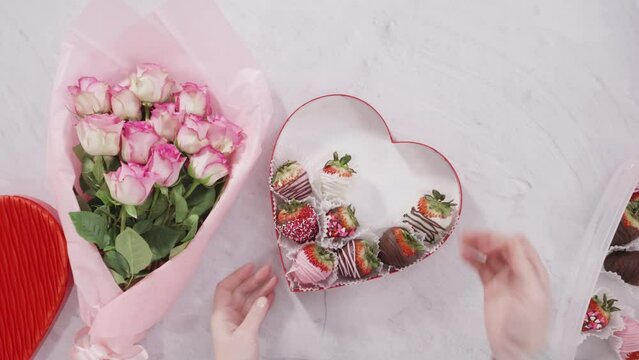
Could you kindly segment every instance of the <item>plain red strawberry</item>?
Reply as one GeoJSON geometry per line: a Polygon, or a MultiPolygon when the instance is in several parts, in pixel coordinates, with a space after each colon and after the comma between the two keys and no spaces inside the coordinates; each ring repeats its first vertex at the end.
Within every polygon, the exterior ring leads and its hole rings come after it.
{"type": "Polygon", "coordinates": [[[316,267],[325,272],[333,269],[335,259],[332,253],[328,250],[327,250],[316,244],[310,244],[305,246],[302,250],[305,254],[310,263],[311,263],[316,267]]]}
{"type": "Polygon", "coordinates": [[[328,174],[335,174],[341,177],[350,177],[357,172],[348,166],[348,164],[351,160],[351,156],[347,154],[340,158],[337,152],[334,152],[333,159],[328,161],[324,166],[323,171],[328,174]]]}
{"type": "Polygon", "coordinates": [[[288,238],[297,242],[302,243],[314,239],[319,231],[318,219],[317,214],[312,206],[305,202],[292,201],[289,203],[285,203],[279,206],[276,218],[277,225],[282,234],[288,238]]]}
{"type": "Polygon", "coordinates": [[[379,261],[373,247],[364,240],[355,240],[355,260],[357,268],[361,276],[365,276],[369,274],[375,270],[379,265],[379,261]]]}

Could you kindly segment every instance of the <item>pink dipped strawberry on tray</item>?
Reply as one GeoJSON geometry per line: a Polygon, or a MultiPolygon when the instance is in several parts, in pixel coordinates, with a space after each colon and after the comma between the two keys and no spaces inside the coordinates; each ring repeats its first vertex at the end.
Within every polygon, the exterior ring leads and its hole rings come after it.
{"type": "Polygon", "coordinates": [[[341,158],[337,152],[334,152],[333,159],[329,160],[324,166],[320,177],[320,181],[322,194],[325,198],[334,199],[344,199],[346,193],[350,184],[351,178],[357,172],[348,166],[351,159],[351,156],[347,154],[342,157],[341,158]]]}
{"type": "Polygon", "coordinates": [[[582,326],[582,332],[597,331],[604,329],[609,324],[611,313],[621,310],[614,306],[616,299],[608,299],[607,295],[603,294],[602,300],[598,295],[594,295],[591,299],[589,303],[588,309],[585,315],[582,326]]]}
{"type": "Polygon", "coordinates": [[[353,236],[359,226],[359,222],[355,216],[355,211],[351,204],[347,206],[342,206],[334,208],[328,211],[326,215],[327,223],[327,231],[326,236],[330,238],[339,239],[347,238],[353,236]]]}
{"type": "Polygon", "coordinates": [[[278,206],[276,217],[276,226],[281,235],[298,243],[304,243],[314,239],[319,232],[319,223],[317,213],[311,204],[307,202],[300,202],[293,200],[288,203],[283,203],[278,206]]]}
{"type": "Polygon", "coordinates": [[[308,175],[308,174],[301,164],[295,161],[287,161],[277,169],[273,175],[272,174],[271,185],[272,189],[281,196],[289,200],[302,200],[312,195],[312,190],[308,175]]]}
{"type": "Polygon", "coordinates": [[[299,284],[304,285],[316,285],[322,281],[328,279],[333,272],[336,260],[334,253],[316,244],[312,243],[304,246],[299,250],[290,271],[293,280],[299,284]]]}

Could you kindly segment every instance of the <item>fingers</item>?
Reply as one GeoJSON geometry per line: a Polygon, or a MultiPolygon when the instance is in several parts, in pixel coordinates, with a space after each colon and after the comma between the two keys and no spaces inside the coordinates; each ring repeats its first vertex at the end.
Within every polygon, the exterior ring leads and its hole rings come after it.
{"type": "Polygon", "coordinates": [[[232,301],[232,294],[235,289],[251,275],[254,267],[252,263],[248,263],[239,268],[217,284],[215,292],[213,304],[214,310],[220,307],[229,305],[232,301]]]}
{"type": "Polygon", "coordinates": [[[462,239],[462,246],[465,248],[469,248],[486,255],[490,254],[502,247],[508,242],[505,238],[494,233],[486,232],[472,232],[463,234],[462,239]]]}
{"type": "Polygon", "coordinates": [[[268,280],[271,273],[271,267],[268,265],[264,265],[258,270],[249,278],[245,280],[242,284],[237,287],[235,291],[241,294],[250,294],[261,286],[262,286],[264,282],[268,280]]]}
{"type": "Polygon", "coordinates": [[[249,311],[250,307],[257,298],[262,297],[267,297],[272,294],[279,279],[274,275],[265,281],[261,283],[261,287],[257,289],[252,293],[247,296],[244,301],[244,307],[243,312],[246,313],[249,311]]]}
{"type": "Polygon", "coordinates": [[[255,301],[251,307],[244,320],[237,330],[245,333],[250,336],[257,336],[260,326],[265,318],[269,308],[269,302],[267,298],[262,296],[255,301]]]}
{"type": "Polygon", "coordinates": [[[549,288],[549,282],[548,273],[538,253],[529,241],[525,237],[520,235],[521,241],[525,249],[526,254],[528,259],[532,265],[537,275],[541,281],[544,288],[549,288]]]}

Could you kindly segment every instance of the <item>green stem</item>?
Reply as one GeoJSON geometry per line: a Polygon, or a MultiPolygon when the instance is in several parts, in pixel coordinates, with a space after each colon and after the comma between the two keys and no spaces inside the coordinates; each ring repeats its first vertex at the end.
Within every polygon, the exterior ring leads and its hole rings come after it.
{"type": "Polygon", "coordinates": [[[120,213],[120,233],[123,232],[126,226],[127,214],[126,209],[125,211],[124,205],[122,205],[120,213]]]}
{"type": "Polygon", "coordinates": [[[197,187],[200,183],[196,181],[194,181],[190,186],[186,193],[185,193],[184,197],[185,199],[188,198],[197,187]]]}
{"type": "Polygon", "coordinates": [[[149,210],[154,208],[155,205],[158,197],[160,190],[156,188],[153,190],[153,197],[151,205],[149,208],[149,210]]]}

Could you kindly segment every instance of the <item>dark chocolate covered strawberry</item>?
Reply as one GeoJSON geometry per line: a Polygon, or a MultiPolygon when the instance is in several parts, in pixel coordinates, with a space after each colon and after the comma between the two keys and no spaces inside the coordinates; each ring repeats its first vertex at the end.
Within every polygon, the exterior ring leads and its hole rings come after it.
{"type": "Polygon", "coordinates": [[[397,268],[401,268],[411,264],[420,258],[424,253],[425,249],[423,243],[410,234],[407,230],[400,227],[392,227],[384,232],[379,242],[380,251],[379,256],[380,260],[386,264],[391,265],[397,268]]]}
{"type": "Polygon", "coordinates": [[[627,205],[612,241],[612,245],[623,246],[638,238],[639,238],[639,192],[633,195],[627,205]]]}

